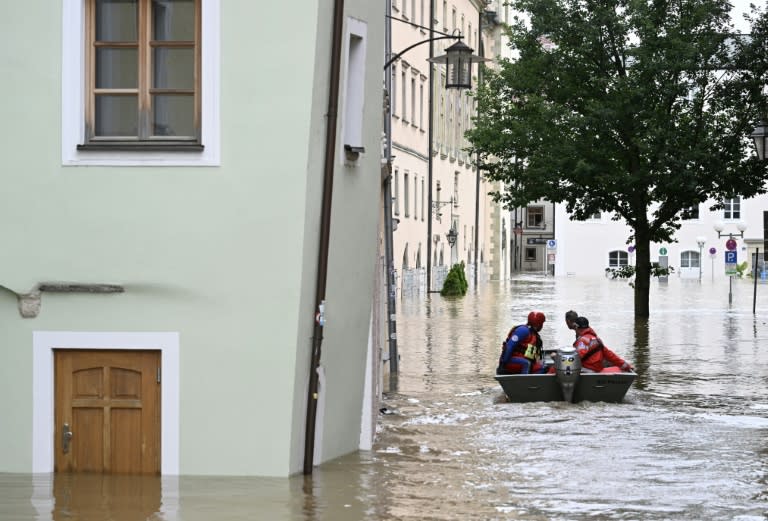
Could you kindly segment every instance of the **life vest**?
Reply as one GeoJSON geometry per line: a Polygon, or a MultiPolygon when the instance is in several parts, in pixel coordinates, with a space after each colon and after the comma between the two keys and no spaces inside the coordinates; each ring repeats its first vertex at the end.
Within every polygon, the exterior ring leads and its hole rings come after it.
{"type": "Polygon", "coordinates": [[[582,366],[595,372],[601,372],[607,364],[618,366],[624,365],[625,361],[604,345],[602,341],[591,328],[587,328],[577,339],[573,345],[577,350],[581,359],[582,366]]]}
{"type": "Polygon", "coordinates": [[[512,356],[517,356],[526,358],[533,362],[534,361],[541,358],[542,347],[543,345],[541,338],[537,331],[531,326],[524,324],[513,327],[509,332],[505,340],[502,344],[502,357],[507,344],[512,337],[517,329],[523,326],[529,328],[530,334],[524,338],[518,339],[517,344],[512,352],[512,356]]]}

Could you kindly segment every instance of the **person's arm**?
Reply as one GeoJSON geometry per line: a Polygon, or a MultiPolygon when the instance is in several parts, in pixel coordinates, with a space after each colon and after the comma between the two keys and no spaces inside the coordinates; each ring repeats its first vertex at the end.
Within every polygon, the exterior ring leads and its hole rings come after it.
{"type": "Polygon", "coordinates": [[[620,368],[624,371],[628,371],[633,370],[632,366],[622,358],[606,346],[603,346],[603,353],[606,358],[614,365],[620,368]]]}
{"type": "Polygon", "coordinates": [[[502,365],[508,363],[510,358],[512,358],[514,351],[519,344],[521,340],[525,338],[531,333],[527,326],[520,326],[514,330],[512,334],[506,342],[505,346],[505,350],[501,361],[502,365]]]}

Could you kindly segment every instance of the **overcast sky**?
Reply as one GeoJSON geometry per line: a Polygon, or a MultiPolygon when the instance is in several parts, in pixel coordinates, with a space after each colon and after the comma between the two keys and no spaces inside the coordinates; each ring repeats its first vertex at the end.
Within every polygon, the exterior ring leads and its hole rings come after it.
{"type": "Polygon", "coordinates": [[[749,32],[749,27],[745,20],[743,19],[742,14],[750,10],[749,6],[751,2],[759,5],[766,0],[730,0],[733,6],[732,19],[736,30],[743,33],[749,32]]]}

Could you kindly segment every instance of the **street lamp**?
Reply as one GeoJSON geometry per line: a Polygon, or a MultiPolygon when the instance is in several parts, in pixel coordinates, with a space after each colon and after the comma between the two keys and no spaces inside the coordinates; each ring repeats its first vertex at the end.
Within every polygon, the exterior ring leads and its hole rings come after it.
{"type": "Polygon", "coordinates": [[[725,227],[723,220],[719,220],[714,223],[713,228],[718,234],[718,238],[722,237],[727,236],[731,239],[736,236],[744,238],[744,233],[747,227],[747,223],[742,220],[736,221],[736,226],[739,231],[738,235],[737,233],[722,233],[725,227]]]}
{"type": "Polygon", "coordinates": [[[458,233],[453,225],[446,234],[446,238],[448,243],[451,248],[455,245],[457,240],[458,234],[458,233]]]}
{"type": "Polygon", "coordinates": [[[764,160],[768,159],[768,124],[765,120],[761,120],[750,135],[753,140],[759,159],[764,160]]]}
{"type": "Polygon", "coordinates": [[[703,236],[698,236],[696,240],[697,244],[699,248],[699,281],[701,284],[702,276],[702,265],[703,261],[702,256],[702,252],[703,248],[706,243],[706,238],[703,236]]]}
{"type": "Polygon", "coordinates": [[[468,46],[460,40],[445,49],[445,55],[429,59],[428,62],[446,65],[446,77],[445,88],[471,89],[471,76],[472,64],[487,61],[486,59],[479,56],[473,55],[473,49],[468,46]]]}

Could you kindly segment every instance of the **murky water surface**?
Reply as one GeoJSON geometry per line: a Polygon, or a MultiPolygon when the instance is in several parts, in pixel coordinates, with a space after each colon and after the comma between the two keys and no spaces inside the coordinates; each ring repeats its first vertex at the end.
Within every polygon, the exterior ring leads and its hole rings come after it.
{"type": "Polygon", "coordinates": [[[651,299],[652,315],[646,323],[634,323],[632,289],[620,281],[560,279],[530,276],[499,284],[487,284],[460,300],[445,300],[438,295],[398,303],[400,371],[396,389],[386,394],[375,451],[347,457],[319,467],[309,481],[300,476],[288,479],[183,477],[22,476],[0,474],[0,520],[169,520],[605,520],[768,520],[768,285],[758,285],[754,315],[752,281],[735,281],[732,291],[726,281],[688,281],[672,278],[667,285],[654,282],[651,299]],[[543,310],[548,318],[542,333],[546,348],[571,344],[574,334],[565,328],[563,314],[571,308],[586,316],[608,346],[635,364],[639,376],[622,404],[507,403],[493,375],[502,337],[534,308],[543,310]]]}

